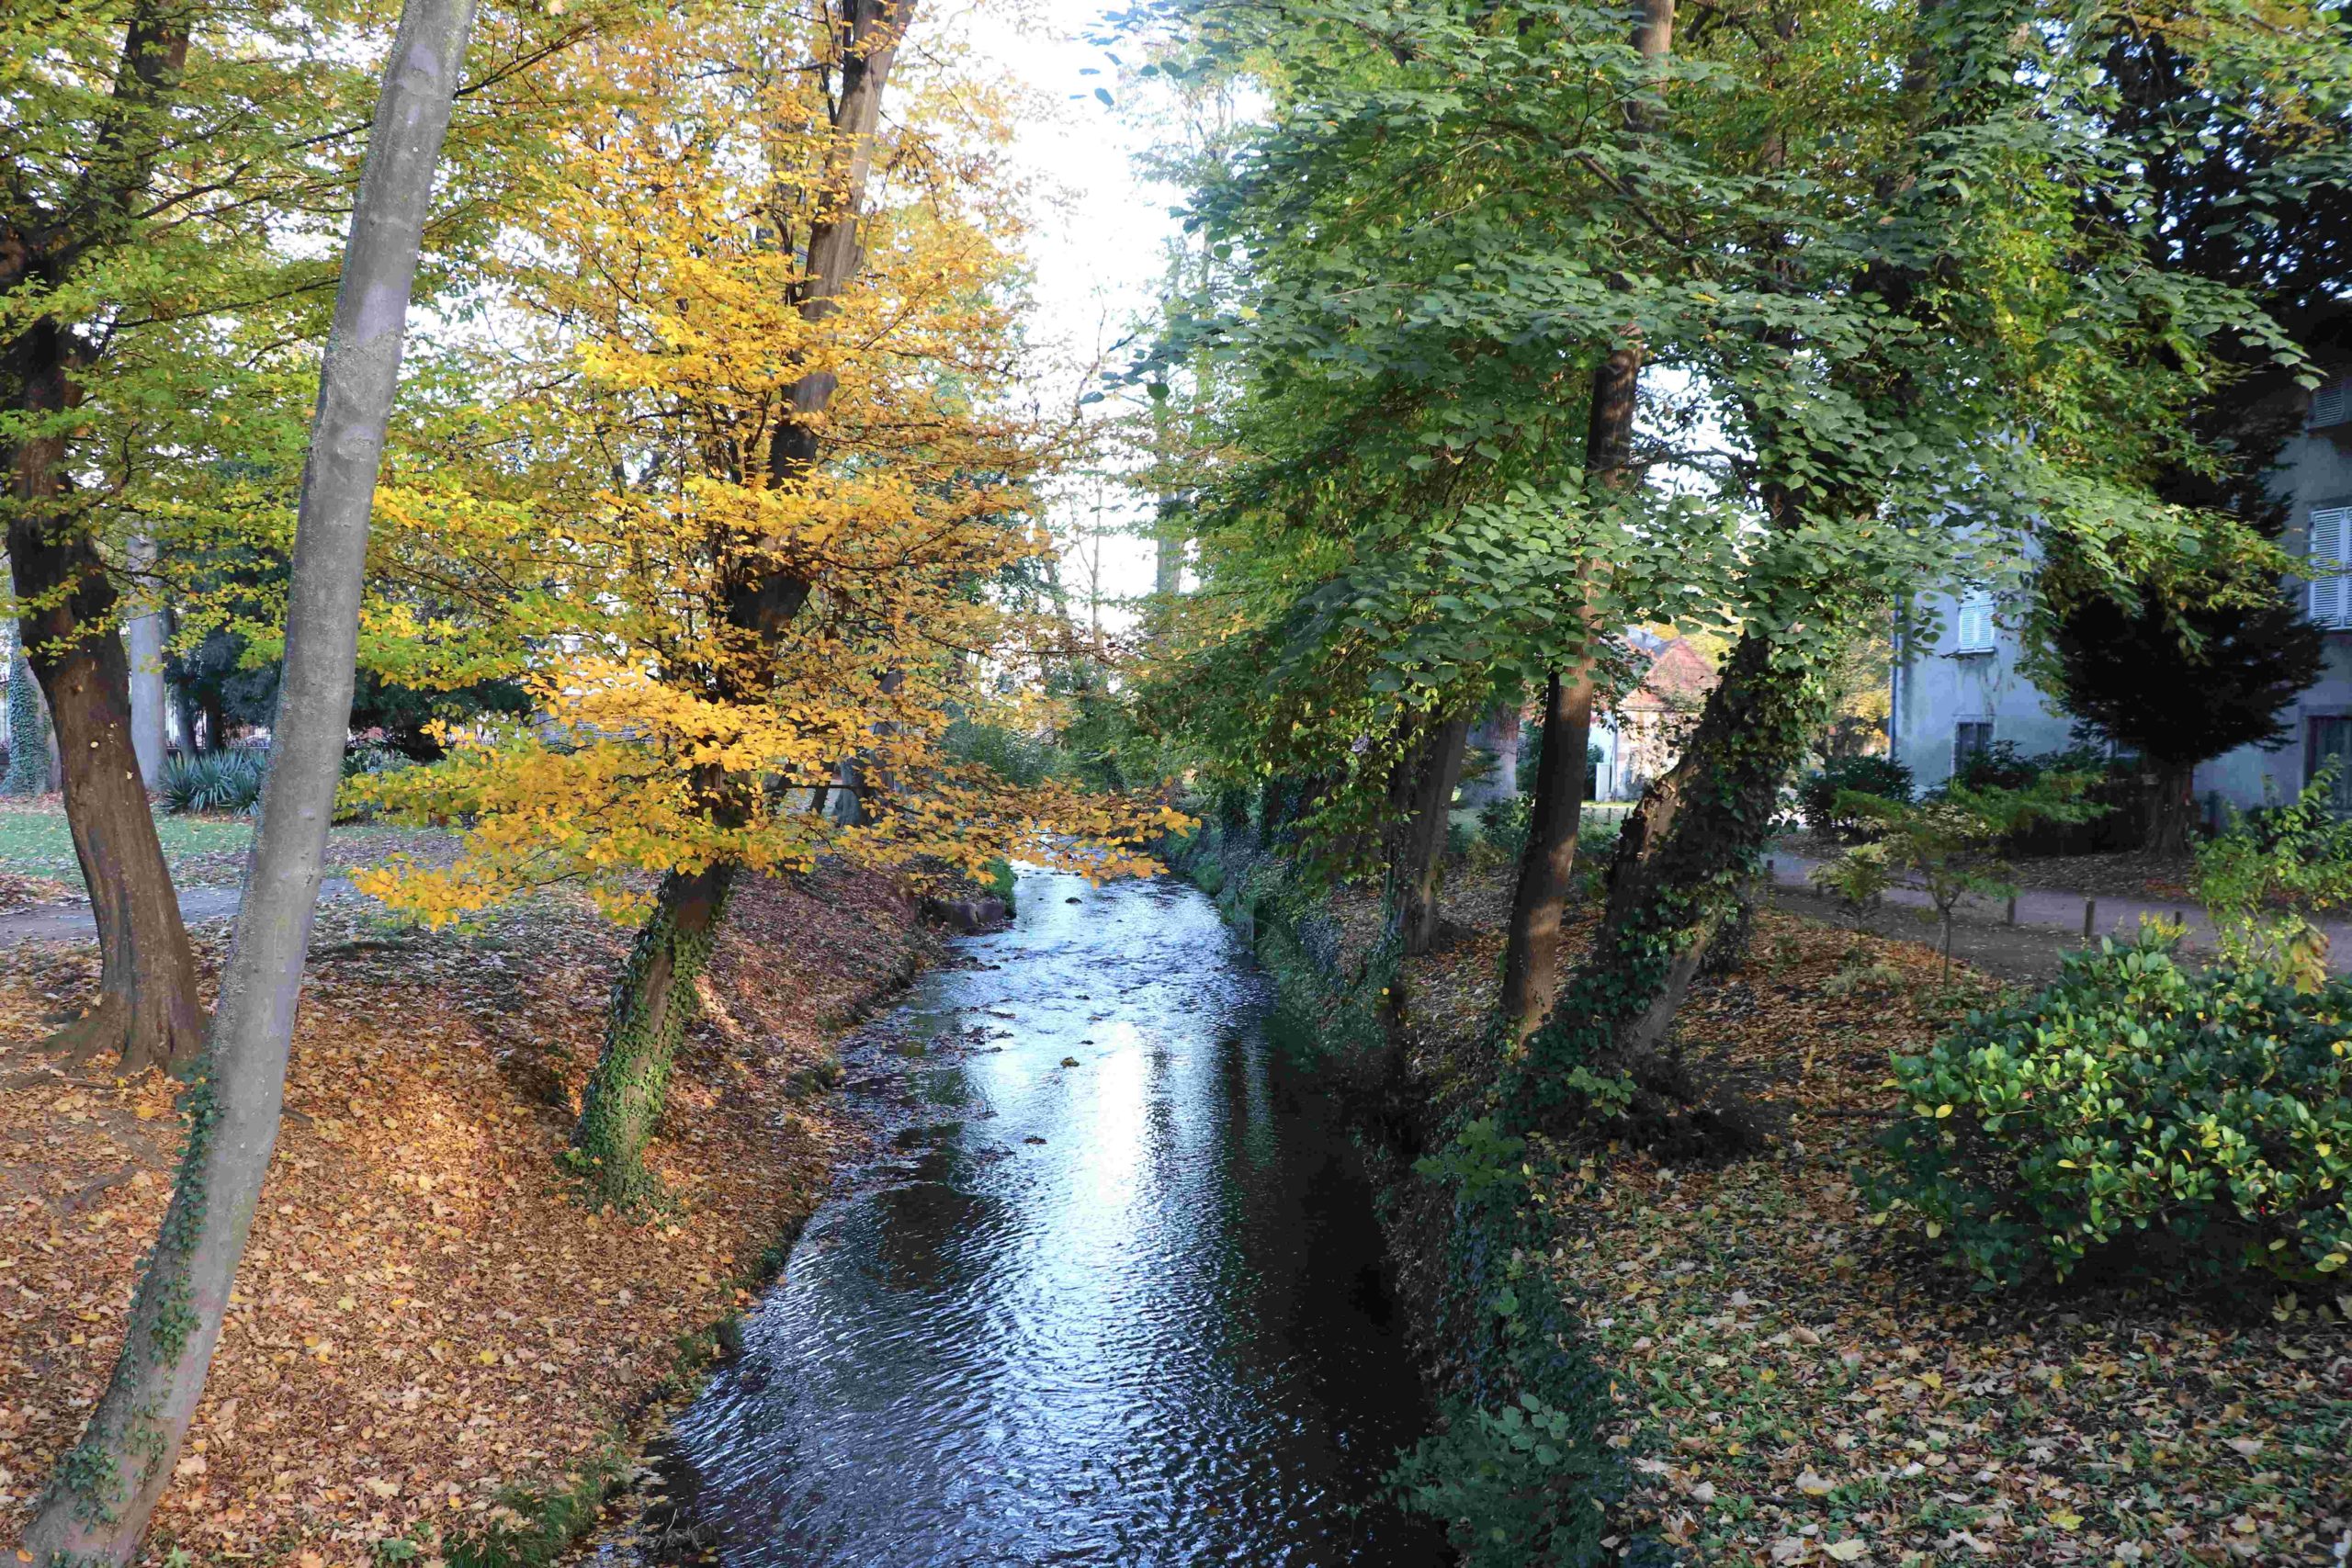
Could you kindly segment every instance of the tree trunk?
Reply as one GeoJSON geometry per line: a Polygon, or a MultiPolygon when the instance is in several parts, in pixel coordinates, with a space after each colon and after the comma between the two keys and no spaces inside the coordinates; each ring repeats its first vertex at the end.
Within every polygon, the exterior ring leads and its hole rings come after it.
{"type": "Polygon", "coordinates": [[[695,873],[672,872],[663,877],[653,911],[641,929],[615,989],[605,1044],[585,1091],[573,1145],[591,1168],[599,1196],[624,1208],[639,1204],[658,1194],[659,1184],[644,1164],[643,1152],[659,1124],[675,1051],[695,1012],[696,984],[714,949],[731,889],[733,869],[721,863],[695,873]]]}
{"type": "MultiPolygon", "coordinates": [[[[130,660],[114,625],[119,597],[89,530],[66,508],[63,434],[44,432],[19,441],[13,452],[12,489],[17,504],[6,535],[19,615],[19,641],[46,700],[56,739],[66,816],[92,906],[102,955],[100,998],[90,1011],[50,1043],[82,1058],[114,1052],[128,1071],[191,1066],[202,1046],[195,965],[133,744],[130,660]]],[[[61,414],[79,400],[70,378],[64,332],[53,322],[42,322],[13,344],[9,357],[26,404],[38,413],[61,414]]]]}
{"type": "Polygon", "coordinates": [[[1514,1040],[1523,1039],[1543,1022],[1557,987],[1562,926],[1575,866],[1586,780],[1584,762],[1589,739],[1594,693],[1589,663],[1566,678],[1555,672],[1547,682],[1544,745],[1533,791],[1530,829],[1518,873],[1508,928],[1500,1008],[1514,1040]]]}
{"type": "MultiPolygon", "coordinates": [[[[1573,871],[1585,788],[1593,694],[1592,660],[1589,652],[1582,660],[1548,676],[1544,739],[1529,838],[1521,863],[1507,936],[1501,1012],[1516,1041],[1541,1025],[1556,990],[1560,931],[1573,871]]],[[[1629,324],[1592,374],[1586,453],[1586,483],[1601,497],[1623,492],[1633,483],[1632,442],[1645,344],[1637,327],[1629,324]]],[[[1671,48],[1673,0],[1646,0],[1634,36],[1634,46],[1649,61],[1662,60],[1671,48]]],[[[1588,641],[1598,633],[1589,608],[1578,607],[1588,641]]],[[[1629,114],[1629,130],[1638,137],[1649,129],[1639,112],[1629,114]]]]}
{"type": "Polygon", "coordinates": [[[2167,855],[2186,855],[2189,849],[2189,835],[2197,818],[2193,785],[2194,765],[2158,764],[2154,790],[2149,801],[2144,845],[2148,852],[2167,855]]]}
{"type": "Polygon", "coordinates": [[[23,1541],[26,1562],[121,1565],[132,1557],[175,1463],[200,1395],[271,1157],[282,1104],[286,1065],[348,725],[369,511],[399,367],[408,302],[436,158],[445,134],[471,13],[470,0],[408,0],[390,61],[359,187],[301,490],[273,761],[211,1037],[190,1097],[191,1119],[175,1191],[132,1303],[123,1352],[79,1442],[61,1461],[23,1541]]]}
{"type": "Polygon", "coordinates": [[[196,754],[199,749],[197,709],[184,688],[175,684],[172,688],[172,705],[177,716],[179,733],[179,748],[190,755],[196,754]]]}
{"type": "Polygon", "coordinates": [[[1451,807],[1465,749],[1469,722],[1465,715],[1434,721],[1429,728],[1418,752],[1400,764],[1401,801],[1407,814],[1395,837],[1391,860],[1394,919],[1408,956],[1430,953],[1441,927],[1439,888],[1451,807]]]}
{"type": "MultiPolygon", "coordinates": [[[[643,1145],[659,1122],[670,1052],[683,1034],[693,989],[687,961],[697,974],[722,921],[733,868],[717,866],[707,873],[670,875],[611,999],[605,1043],[574,1134],[574,1145],[595,1165],[605,1196],[633,1203],[650,1195],[652,1182],[642,1162],[643,1145]],[[646,1067],[658,1055],[659,1072],[646,1067]]],[[[832,162],[812,199],[805,267],[795,301],[805,321],[825,321],[860,266],[858,231],[884,88],[915,0],[845,0],[833,26],[840,64],[832,162]]],[[[719,617],[739,637],[717,679],[729,700],[752,703],[767,697],[766,656],[785,637],[811,592],[811,582],[777,564],[778,552],[763,548],[735,556],[721,570],[719,617]]],[[[820,421],[837,385],[831,371],[814,371],[793,382],[768,452],[770,486],[789,484],[816,462],[821,452],[820,421]]],[[[865,809],[857,783],[846,772],[832,791],[847,822],[865,809]]],[[[714,781],[706,793],[714,812],[732,809],[733,781],[714,781]]]]}
{"type": "MultiPolygon", "coordinates": [[[[34,663],[51,698],[69,828],[91,903],[101,952],[100,996],[91,1010],[51,1042],[80,1056],[117,1053],[126,1072],[164,1065],[177,1072],[192,1068],[202,1049],[203,1030],[195,962],[132,742],[128,662],[122,642],[100,618],[79,640],[54,653],[37,646],[34,663]]],[[[37,617],[46,623],[66,618],[53,610],[37,617]]],[[[28,558],[12,549],[12,562],[28,558]]]]}
{"type": "Polygon", "coordinates": [[[1505,705],[1495,725],[1496,744],[1492,787],[1496,798],[1503,800],[1514,799],[1522,793],[1519,766],[1522,732],[1522,720],[1519,705],[1519,696],[1515,694],[1510,703],[1505,705]]]}

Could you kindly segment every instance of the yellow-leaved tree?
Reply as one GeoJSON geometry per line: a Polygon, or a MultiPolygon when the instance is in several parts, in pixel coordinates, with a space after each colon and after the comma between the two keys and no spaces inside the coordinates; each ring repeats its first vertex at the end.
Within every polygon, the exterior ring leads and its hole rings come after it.
{"type": "Polygon", "coordinates": [[[393,863],[362,881],[391,905],[441,922],[550,882],[582,883],[613,911],[639,910],[649,873],[659,881],[621,984],[573,1141],[605,1197],[633,1203],[657,1190],[642,1154],[735,875],[804,868],[823,854],[924,876],[1019,853],[1112,875],[1149,869],[1139,847],[1169,814],[1053,784],[1023,789],[943,748],[952,721],[1024,705],[1047,628],[1030,626],[1001,588],[1032,572],[1049,544],[1029,512],[1047,434],[1015,413],[1019,231],[992,156],[1004,129],[983,85],[935,66],[900,71],[887,130],[878,106],[913,17],[911,0],[710,0],[583,48],[571,63],[580,101],[473,308],[445,339],[379,506],[379,582],[362,658],[385,675],[422,688],[520,676],[536,699],[528,720],[451,732],[447,761],[359,786],[393,813],[469,824],[453,866],[393,863]]]}

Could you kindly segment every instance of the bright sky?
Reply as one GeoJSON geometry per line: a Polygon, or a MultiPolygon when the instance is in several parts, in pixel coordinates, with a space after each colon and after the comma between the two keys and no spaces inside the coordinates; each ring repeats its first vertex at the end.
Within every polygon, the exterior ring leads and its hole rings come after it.
{"type": "MultiPolygon", "coordinates": [[[[1038,187],[1031,241],[1038,310],[1032,332],[1060,366],[1123,365],[1127,354],[1116,345],[1151,309],[1166,270],[1166,244],[1180,230],[1169,212],[1179,193],[1138,177],[1134,160],[1149,143],[1149,129],[1098,99],[1096,89],[1119,94],[1118,70],[1102,46],[1086,39],[1106,30],[1098,0],[1019,0],[1018,11],[996,0],[950,24],[1034,95],[1041,114],[1023,118],[1012,152],[1023,174],[1038,187]]],[[[1067,542],[1098,513],[1106,525],[1139,522],[1145,513],[1124,488],[1073,478],[1050,497],[1057,529],[1067,542]]],[[[1104,598],[1138,596],[1151,586],[1152,551],[1143,539],[1120,535],[1102,540],[1098,586],[1104,598]]],[[[1064,581],[1076,600],[1083,602],[1097,566],[1082,547],[1064,562],[1064,581]]],[[[1079,389],[1074,372],[1039,394],[1064,408],[1079,389]]],[[[1104,614],[1106,626],[1125,624],[1128,615],[1104,614]]]]}

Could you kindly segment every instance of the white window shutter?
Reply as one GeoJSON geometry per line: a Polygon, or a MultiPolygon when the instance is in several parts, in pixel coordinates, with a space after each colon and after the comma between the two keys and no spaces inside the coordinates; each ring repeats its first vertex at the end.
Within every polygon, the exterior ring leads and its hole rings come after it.
{"type": "Polygon", "coordinates": [[[1990,596],[1983,593],[1970,593],[1959,600],[1955,618],[1955,650],[1961,652],[1981,651],[1994,648],[1992,618],[1993,607],[1990,596]]]}
{"type": "Polygon", "coordinates": [[[2306,558],[2312,570],[2309,602],[2311,619],[2321,626],[2337,628],[2352,626],[2352,582],[2340,573],[2327,573],[2325,567],[2341,566],[2352,558],[2352,507],[2314,508],[2310,518],[2310,541],[2306,558]]]}
{"type": "Polygon", "coordinates": [[[2318,430],[2352,423],[2352,378],[2338,378],[2312,392],[2309,429],[2318,430]]]}

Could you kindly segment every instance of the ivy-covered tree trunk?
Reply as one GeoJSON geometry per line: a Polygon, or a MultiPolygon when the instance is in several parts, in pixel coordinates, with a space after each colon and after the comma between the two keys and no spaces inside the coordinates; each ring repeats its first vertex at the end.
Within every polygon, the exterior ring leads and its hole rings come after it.
{"type": "Polygon", "coordinates": [[[1761,624],[1742,634],[1677,765],[1650,785],[1626,823],[1611,866],[1606,914],[1589,952],[1572,976],[1550,1021],[1531,1037],[1504,1089],[1510,1120],[1517,1126],[1541,1125],[1581,1100],[1605,1094],[1625,1097],[1609,1109],[1632,1116],[1642,1138],[1669,1146],[1716,1147],[1746,1140],[1747,1131],[1725,1108],[1705,1103],[1669,1043],[1671,1025],[1720,923],[1733,917],[1742,888],[1769,837],[1781,794],[1827,709],[1825,648],[1844,607],[1832,586],[1809,598],[1817,614],[1806,636],[1790,637],[1761,624]]]}
{"type": "Polygon", "coordinates": [[[19,649],[12,657],[8,694],[9,747],[7,772],[0,784],[0,793],[12,796],[34,796],[47,792],[51,784],[51,733],[46,704],[28,661],[19,649]]]}
{"type": "Polygon", "coordinates": [[[1530,829],[1518,871],[1507,934],[1500,1010],[1513,1039],[1522,1039],[1543,1022],[1557,987],[1559,955],[1566,907],[1576,866],[1594,691],[1589,664],[1565,675],[1555,671],[1547,681],[1544,742],[1531,804],[1530,829]]]}
{"type": "Polygon", "coordinates": [[[1649,786],[1627,822],[1611,872],[1607,913],[1594,959],[1604,946],[1657,973],[1653,993],[1620,1026],[1615,1049],[1631,1065],[1648,1066],[1663,1043],[1719,923],[1733,913],[1744,884],[1769,839],[1782,787],[1800,764],[1811,737],[1826,715],[1827,695],[1817,654],[1753,629],[1740,638],[1685,750],[1674,768],[1649,786]]]}
{"type": "Polygon", "coordinates": [[[408,0],[386,72],[354,212],[302,483],[287,615],[287,649],[264,805],[210,1039],[189,1098],[190,1122],[174,1193],[131,1304],[122,1352],[81,1438],[59,1463],[18,1551],[19,1561],[47,1568],[94,1568],[130,1562],[171,1475],[201,1394],[272,1156],[283,1102],[286,1068],[349,719],[369,515],[401,359],[407,309],[435,167],[447,128],[471,17],[471,0],[408,0]]]}
{"type": "Polygon", "coordinates": [[[613,992],[605,1043],[585,1091],[572,1142],[591,1170],[600,1196],[626,1207],[653,1198],[659,1186],[644,1163],[644,1151],[660,1121],[675,1052],[695,1013],[695,987],[715,946],[731,889],[733,869],[721,863],[695,872],[672,872],[663,877],[653,910],[644,923],[613,992]]]}
{"type": "Polygon", "coordinates": [[[1450,811],[1466,746],[1469,718],[1458,714],[1429,724],[1416,750],[1398,765],[1402,819],[1394,829],[1390,864],[1392,918],[1408,956],[1430,953],[1440,930],[1440,886],[1450,811]]]}

